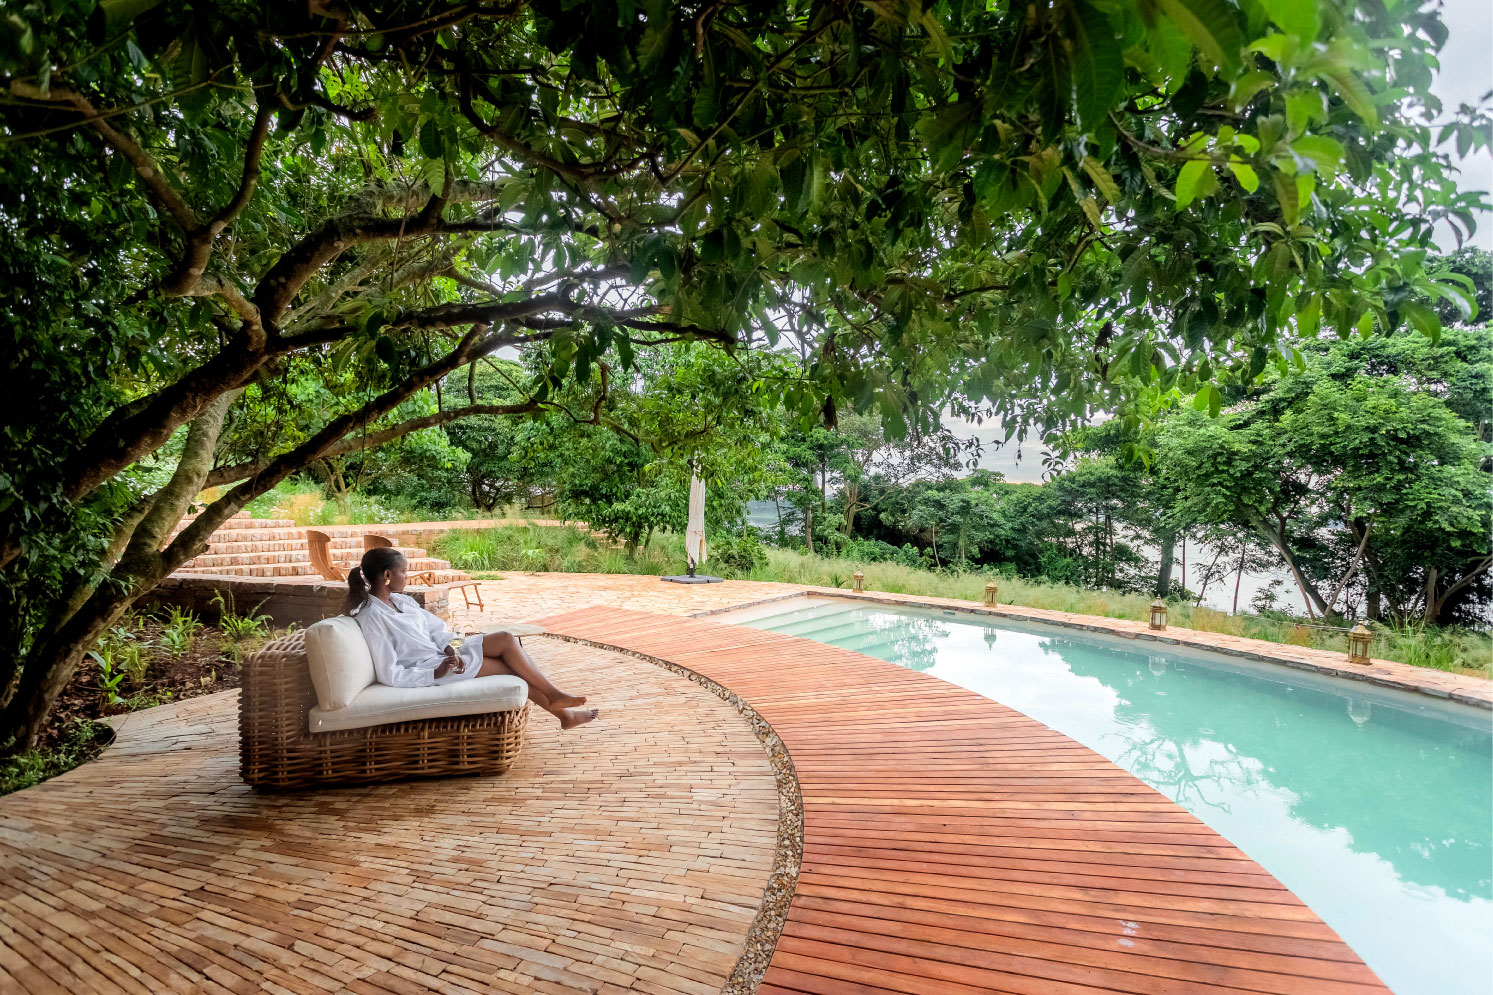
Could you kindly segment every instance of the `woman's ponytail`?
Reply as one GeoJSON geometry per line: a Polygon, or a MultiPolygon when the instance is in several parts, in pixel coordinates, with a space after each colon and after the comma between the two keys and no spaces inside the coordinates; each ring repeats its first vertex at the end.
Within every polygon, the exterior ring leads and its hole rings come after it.
{"type": "Polygon", "coordinates": [[[343,614],[351,616],[356,615],[366,604],[369,597],[369,586],[360,566],[354,566],[351,570],[348,577],[348,594],[343,604],[343,614]]]}
{"type": "Polygon", "coordinates": [[[376,547],[365,551],[360,564],[351,570],[348,577],[348,594],[343,605],[343,614],[355,617],[365,606],[372,595],[371,591],[373,579],[396,567],[404,558],[404,554],[394,547],[376,547]]]}

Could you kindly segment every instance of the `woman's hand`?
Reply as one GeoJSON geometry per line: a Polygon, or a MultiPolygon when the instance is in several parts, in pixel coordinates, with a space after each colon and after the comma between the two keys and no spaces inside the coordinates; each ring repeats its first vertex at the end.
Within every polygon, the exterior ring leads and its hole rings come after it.
{"type": "Polygon", "coordinates": [[[454,647],[448,644],[443,649],[444,660],[436,669],[433,676],[438,680],[451,673],[461,673],[464,669],[464,665],[454,647]]]}
{"type": "Polygon", "coordinates": [[[444,647],[443,652],[445,659],[437,673],[438,678],[447,673],[462,673],[465,669],[465,663],[460,657],[454,646],[449,644],[444,647]]]}

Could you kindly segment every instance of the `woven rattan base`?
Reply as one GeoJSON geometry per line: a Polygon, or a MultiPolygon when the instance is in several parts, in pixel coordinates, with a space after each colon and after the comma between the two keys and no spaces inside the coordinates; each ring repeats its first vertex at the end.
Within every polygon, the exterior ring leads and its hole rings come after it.
{"type": "Polygon", "coordinates": [[[244,663],[239,704],[241,778],[260,789],[291,789],[317,786],[362,784],[411,778],[504,773],[522,749],[529,709],[424,720],[325,733],[310,733],[307,714],[317,701],[308,668],[303,633],[295,633],[272,641],[244,663]]]}

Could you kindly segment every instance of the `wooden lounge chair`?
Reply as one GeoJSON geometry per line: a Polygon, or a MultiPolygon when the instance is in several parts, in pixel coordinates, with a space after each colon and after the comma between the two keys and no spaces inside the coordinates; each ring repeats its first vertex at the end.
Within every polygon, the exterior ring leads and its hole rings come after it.
{"type": "Polygon", "coordinates": [[[308,529],[305,533],[309,559],[314,569],[326,580],[345,583],[348,577],[336,568],[331,559],[330,552],[330,538],[326,533],[308,529]]]}
{"type": "MultiPolygon", "coordinates": [[[[459,588],[463,594],[466,607],[471,608],[474,597],[479,610],[485,609],[478,582],[470,580],[449,582],[449,586],[459,588]]],[[[364,536],[364,550],[381,547],[392,547],[396,545],[389,537],[367,532],[364,536]]],[[[409,574],[414,583],[434,584],[434,574],[431,570],[409,574]],[[418,579],[422,576],[426,578],[423,582],[418,579]]]]}
{"type": "MultiPolygon", "coordinates": [[[[244,663],[239,703],[241,778],[252,786],[267,790],[370,783],[409,778],[504,773],[521,752],[529,713],[524,684],[512,677],[484,677],[446,687],[399,689],[371,683],[358,690],[361,676],[348,685],[343,674],[341,708],[322,708],[328,689],[315,684],[306,644],[308,635],[322,647],[326,629],[357,630],[354,620],[340,617],[319,622],[312,629],[273,640],[244,663]],[[485,705],[448,701],[450,687],[469,687],[478,682],[492,682],[491,700],[485,705]],[[401,720],[400,708],[390,711],[389,701],[402,695],[410,699],[401,706],[404,716],[426,714],[444,705],[449,710],[488,708],[492,710],[401,720]]],[[[321,684],[328,683],[325,670],[319,672],[321,684]]],[[[365,676],[372,680],[370,661],[365,676]]]]}
{"type": "MultiPolygon", "coordinates": [[[[394,548],[396,544],[389,537],[371,533],[365,533],[363,540],[363,547],[365,552],[375,548],[394,548]]],[[[434,584],[434,571],[413,571],[408,574],[409,579],[417,585],[430,586],[434,584]]]]}

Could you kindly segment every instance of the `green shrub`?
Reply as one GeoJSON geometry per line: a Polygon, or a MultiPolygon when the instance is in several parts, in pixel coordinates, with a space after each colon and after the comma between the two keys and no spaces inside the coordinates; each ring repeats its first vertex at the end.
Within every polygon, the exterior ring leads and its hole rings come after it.
{"type": "Polygon", "coordinates": [[[707,540],[707,564],[715,571],[743,577],[751,575],[754,571],[766,566],[768,561],[767,554],[756,529],[747,527],[736,533],[721,533],[707,540]]]}

